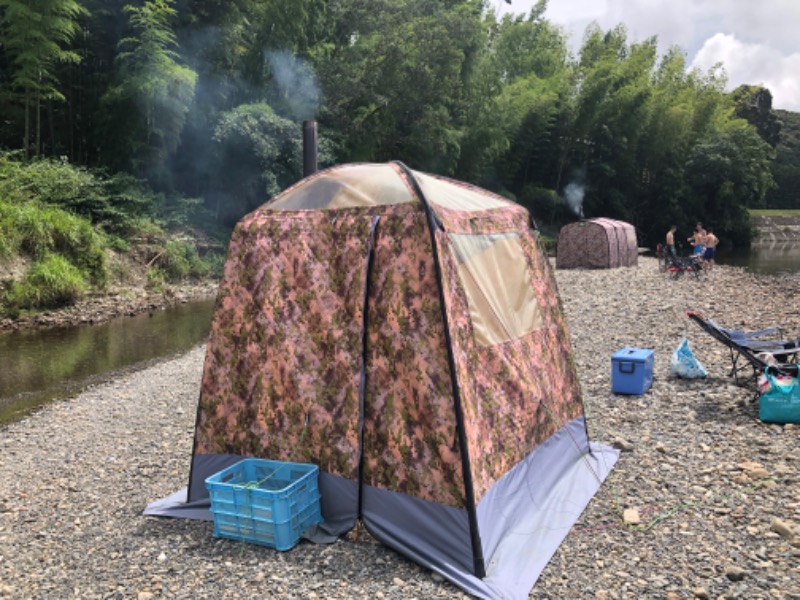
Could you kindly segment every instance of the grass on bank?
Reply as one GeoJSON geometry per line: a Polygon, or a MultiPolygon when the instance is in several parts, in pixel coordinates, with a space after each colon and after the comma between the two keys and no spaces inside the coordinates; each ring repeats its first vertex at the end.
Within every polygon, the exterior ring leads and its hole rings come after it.
{"type": "Polygon", "coordinates": [[[89,284],[83,272],[63,256],[55,254],[46,257],[33,265],[26,273],[21,281],[12,281],[4,294],[3,301],[7,313],[12,316],[17,315],[22,308],[52,308],[72,304],[82,296],[89,288],[89,284]]]}
{"type": "Polygon", "coordinates": [[[29,265],[24,272],[0,282],[0,316],[17,317],[21,312],[63,307],[74,303],[89,291],[104,291],[120,274],[109,267],[108,257],[113,253],[135,256],[147,271],[148,286],[160,289],[166,284],[214,276],[220,272],[224,257],[219,251],[200,256],[193,238],[187,232],[191,215],[197,212],[197,202],[188,200],[159,201],[159,197],[128,176],[110,178],[71,166],[63,161],[41,160],[27,165],[0,152],[0,262],[29,265]]]}

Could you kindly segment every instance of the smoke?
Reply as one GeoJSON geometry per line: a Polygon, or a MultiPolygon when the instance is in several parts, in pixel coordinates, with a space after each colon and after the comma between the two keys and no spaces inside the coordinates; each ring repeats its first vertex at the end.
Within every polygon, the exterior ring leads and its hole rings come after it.
{"type": "Polygon", "coordinates": [[[583,201],[585,193],[585,185],[577,182],[571,182],[564,188],[564,199],[574,214],[580,218],[583,218],[583,201]]]}
{"type": "Polygon", "coordinates": [[[320,99],[320,93],[314,72],[309,65],[288,51],[275,51],[267,53],[266,58],[271,70],[276,85],[280,93],[286,100],[286,107],[298,121],[313,119],[316,115],[320,99]]]}
{"type": "Polygon", "coordinates": [[[565,187],[563,191],[563,198],[566,203],[574,214],[578,217],[584,219],[583,203],[586,189],[585,179],[586,173],[585,167],[574,171],[570,181],[565,187]]]}
{"type": "MultiPolygon", "coordinates": [[[[316,117],[321,101],[320,87],[312,67],[288,50],[259,50],[261,71],[254,73],[235,69],[222,71],[215,62],[229,43],[227,30],[214,26],[209,27],[187,27],[178,31],[180,40],[180,53],[186,63],[199,74],[194,101],[181,137],[181,148],[170,157],[159,176],[167,182],[164,186],[181,194],[204,199],[206,207],[215,212],[221,223],[235,222],[256,203],[266,201],[269,195],[267,178],[276,170],[283,169],[279,183],[282,187],[292,176],[295,163],[301,164],[301,122],[316,117]],[[267,103],[276,115],[271,129],[261,122],[258,128],[237,130],[234,111],[240,109],[241,114],[248,114],[249,106],[267,103]],[[254,140],[267,138],[280,149],[279,166],[272,165],[268,170],[259,159],[254,140]],[[230,127],[229,143],[220,144],[215,131],[225,122],[230,127]]],[[[322,134],[318,140],[319,164],[324,165],[333,151],[322,134]]]]}

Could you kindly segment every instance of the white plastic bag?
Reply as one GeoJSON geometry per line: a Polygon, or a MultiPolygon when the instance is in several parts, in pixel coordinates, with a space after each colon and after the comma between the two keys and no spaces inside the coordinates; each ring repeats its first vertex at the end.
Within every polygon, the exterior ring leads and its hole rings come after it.
{"type": "Polygon", "coordinates": [[[694,355],[685,336],[684,336],[678,346],[673,352],[671,358],[670,373],[679,377],[691,379],[707,377],[707,371],[694,355]]]}

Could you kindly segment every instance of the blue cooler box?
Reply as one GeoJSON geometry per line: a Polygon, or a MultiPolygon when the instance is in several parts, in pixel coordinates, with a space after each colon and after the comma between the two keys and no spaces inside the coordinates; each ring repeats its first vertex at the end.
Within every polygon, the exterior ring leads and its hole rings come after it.
{"type": "Polygon", "coordinates": [[[630,348],[626,347],[612,354],[612,393],[638,395],[644,394],[652,386],[653,376],[653,350],[649,349],[630,348]]]}

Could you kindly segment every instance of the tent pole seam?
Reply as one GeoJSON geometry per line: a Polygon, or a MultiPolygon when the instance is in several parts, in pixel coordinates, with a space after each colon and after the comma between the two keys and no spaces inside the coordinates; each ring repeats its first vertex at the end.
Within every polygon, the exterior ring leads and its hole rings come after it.
{"type": "Polygon", "coordinates": [[[195,461],[200,418],[200,402],[202,394],[202,391],[198,393],[198,408],[196,412],[195,423],[195,428],[192,445],[192,454],[190,464],[190,469],[186,497],[186,502],[190,503],[192,500],[191,496],[193,479],[195,474],[195,461]]]}
{"type": "Polygon", "coordinates": [[[436,243],[436,229],[443,230],[412,171],[403,163],[399,161],[393,163],[401,168],[408,178],[425,211],[432,245],[432,254],[442,312],[445,339],[448,355],[451,383],[454,399],[454,405],[464,481],[464,490],[466,498],[466,507],[470,529],[470,536],[473,558],[473,568],[476,576],[482,579],[486,576],[482,545],[479,533],[467,441],[454,354],[447,315],[443,282],[442,268],[436,243]]]}
{"type": "Polygon", "coordinates": [[[365,276],[362,312],[361,369],[359,388],[358,444],[358,496],[357,519],[362,519],[363,497],[363,474],[364,452],[364,417],[367,374],[366,367],[367,363],[368,319],[369,298],[370,286],[374,256],[374,244],[377,226],[381,216],[374,216],[370,229],[369,243],[364,275],[365,276]]]}

